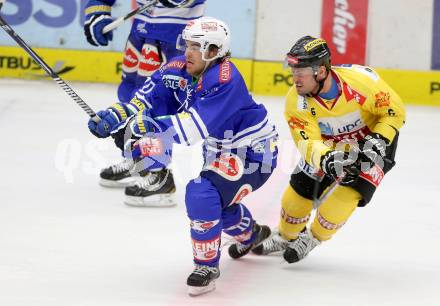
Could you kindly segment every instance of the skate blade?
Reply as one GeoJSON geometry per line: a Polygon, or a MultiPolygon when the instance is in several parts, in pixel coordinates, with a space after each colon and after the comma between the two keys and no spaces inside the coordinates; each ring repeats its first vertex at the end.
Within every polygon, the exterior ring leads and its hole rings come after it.
{"type": "Polygon", "coordinates": [[[100,179],[99,184],[100,186],[108,188],[124,188],[134,183],[135,181],[135,179],[131,177],[129,177],[116,181],[114,180],[100,179]]]}
{"type": "Polygon", "coordinates": [[[135,207],[172,207],[177,205],[177,203],[174,198],[174,194],[161,194],[159,195],[154,195],[146,197],[142,197],[128,196],[125,197],[124,204],[135,207]]]}
{"type": "Polygon", "coordinates": [[[209,292],[213,291],[217,288],[215,286],[215,282],[213,279],[207,286],[199,287],[192,286],[188,286],[188,292],[189,296],[193,297],[208,293],[209,292]]]}

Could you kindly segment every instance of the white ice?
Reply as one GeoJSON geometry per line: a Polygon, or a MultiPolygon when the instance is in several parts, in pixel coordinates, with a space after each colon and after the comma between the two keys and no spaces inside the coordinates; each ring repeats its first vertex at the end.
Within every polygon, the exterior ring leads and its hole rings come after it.
{"type": "MultiPolygon", "coordinates": [[[[110,140],[97,140],[87,131],[87,115],[52,81],[2,80],[0,85],[0,305],[84,306],[185,305],[336,305],[341,306],[370,305],[440,305],[440,211],[438,195],[438,157],[440,150],[440,108],[408,106],[407,124],[402,130],[397,156],[397,166],[389,174],[369,205],[356,211],[349,221],[333,239],[314,250],[306,260],[293,265],[283,264],[280,256],[258,257],[253,255],[234,261],[224,251],[221,262],[221,275],[215,292],[195,298],[188,297],[185,281],[192,269],[192,252],[184,200],[185,183],[197,174],[200,167],[200,148],[175,147],[174,172],[178,187],[178,207],[163,209],[134,208],[123,205],[123,189],[104,189],[98,185],[98,169],[120,159],[110,140]]],[[[280,198],[297,157],[282,115],[283,98],[255,97],[267,106],[281,133],[280,166],[267,184],[244,200],[258,221],[276,227],[280,208],[280,198]]],[[[115,85],[72,83],[72,88],[97,111],[116,101],[115,85]]]]}

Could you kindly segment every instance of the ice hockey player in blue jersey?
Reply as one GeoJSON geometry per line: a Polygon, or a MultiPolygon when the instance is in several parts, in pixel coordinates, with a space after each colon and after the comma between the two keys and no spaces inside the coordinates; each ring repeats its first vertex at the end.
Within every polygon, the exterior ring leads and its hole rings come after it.
{"type": "MultiPolygon", "coordinates": [[[[128,103],[138,88],[143,85],[147,77],[151,75],[171,58],[183,54],[182,51],[176,49],[176,42],[187,22],[202,17],[205,9],[205,0],[159,0],[152,8],[141,14],[136,15],[126,44],[122,66],[122,80],[118,88],[118,96],[119,102],[128,103]]],[[[126,187],[125,192],[127,196],[126,203],[136,205],[142,201],[151,186],[147,171],[134,171],[132,161],[124,158],[121,162],[103,169],[100,174],[100,185],[107,187],[126,187]],[[141,174],[135,176],[131,174],[141,174]]],[[[106,46],[112,39],[113,33],[102,34],[103,28],[112,22],[111,9],[116,0],[88,0],[85,10],[85,17],[84,32],[89,43],[95,46],[106,46]]],[[[138,5],[144,5],[152,2],[152,0],[137,0],[138,5]]],[[[165,173],[172,179],[172,173],[164,168],[165,173]]]]}
{"type": "Polygon", "coordinates": [[[173,142],[191,145],[203,139],[204,165],[199,177],[189,182],[186,187],[185,203],[191,224],[191,235],[195,267],[187,280],[190,295],[198,295],[215,289],[215,281],[220,275],[219,266],[221,238],[222,231],[236,239],[227,252],[234,259],[240,258],[264,241],[271,234],[268,226],[257,224],[250,212],[241,202],[243,197],[259,188],[267,181],[276,165],[278,134],[264,106],[255,102],[249,93],[241,75],[229,58],[230,52],[230,30],[224,22],[207,16],[188,23],[182,34],[186,47],[184,56],[176,57],[152,75],[129,104],[116,104],[98,113],[102,121],[97,124],[90,119],[89,126],[92,133],[100,137],[112,135],[118,147],[122,148],[125,154],[135,159],[144,155],[143,166],[151,171],[164,167],[169,161],[173,142]]]}

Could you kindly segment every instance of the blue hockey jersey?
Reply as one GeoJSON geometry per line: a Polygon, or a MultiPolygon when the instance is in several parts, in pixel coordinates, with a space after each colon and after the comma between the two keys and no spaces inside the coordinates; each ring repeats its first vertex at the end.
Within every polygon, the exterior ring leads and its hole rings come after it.
{"type": "Polygon", "coordinates": [[[267,111],[264,106],[255,102],[249,93],[241,75],[233,63],[227,58],[211,67],[197,81],[186,72],[185,56],[180,56],[171,60],[152,75],[135,95],[133,101],[126,106],[131,109],[131,113],[137,112],[139,103],[146,106],[150,111],[155,120],[163,130],[174,129],[174,142],[192,145],[203,139],[205,159],[211,159],[226,151],[241,155],[248,160],[257,161],[275,166],[277,133],[274,126],[269,119],[267,111]]]}

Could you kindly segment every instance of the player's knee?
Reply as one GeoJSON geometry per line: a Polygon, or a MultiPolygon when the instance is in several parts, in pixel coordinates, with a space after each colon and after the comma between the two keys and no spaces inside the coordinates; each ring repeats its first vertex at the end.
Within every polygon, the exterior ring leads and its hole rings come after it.
{"type": "Polygon", "coordinates": [[[308,215],[313,208],[312,201],[303,197],[296,192],[289,184],[282,197],[282,209],[286,212],[297,215],[308,215]]]}
{"type": "Polygon", "coordinates": [[[217,189],[207,178],[200,177],[198,179],[192,180],[187,184],[186,189],[185,201],[188,215],[190,219],[194,219],[210,217],[217,219],[221,218],[221,211],[222,207],[221,203],[221,199],[217,189]]]}

